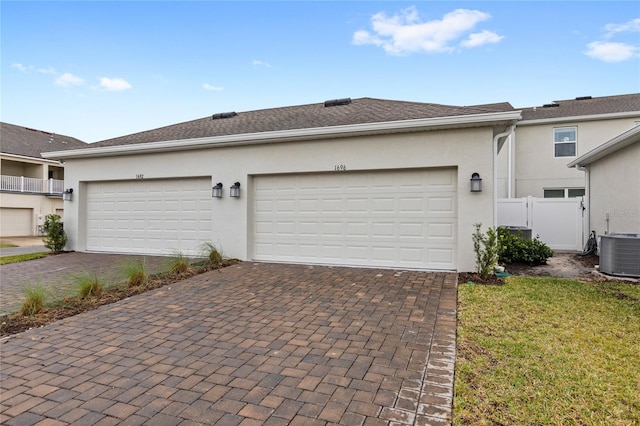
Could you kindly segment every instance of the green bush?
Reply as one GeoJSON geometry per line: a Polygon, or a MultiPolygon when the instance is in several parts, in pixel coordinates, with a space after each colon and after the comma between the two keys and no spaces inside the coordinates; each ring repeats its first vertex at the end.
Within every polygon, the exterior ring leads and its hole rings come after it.
{"type": "Polygon", "coordinates": [[[486,279],[492,273],[494,268],[498,262],[499,257],[498,236],[496,232],[493,228],[489,228],[485,234],[481,234],[481,224],[474,224],[476,230],[473,236],[474,249],[476,256],[476,271],[482,279],[486,279]]]}
{"type": "Polygon", "coordinates": [[[67,237],[61,222],[61,216],[56,214],[50,214],[46,216],[43,229],[46,235],[43,240],[45,247],[55,253],[59,253],[63,250],[67,243],[67,237]]]}
{"type": "Polygon", "coordinates": [[[546,264],[548,259],[553,256],[553,251],[544,243],[540,240],[538,236],[532,239],[525,239],[520,232],[516,234],[511,233],[508,228],[500,227],[498,230],[499,252],[499,262],[503,264],[518,263],[522,263],[530,265],[539,265],[546,264]]]}

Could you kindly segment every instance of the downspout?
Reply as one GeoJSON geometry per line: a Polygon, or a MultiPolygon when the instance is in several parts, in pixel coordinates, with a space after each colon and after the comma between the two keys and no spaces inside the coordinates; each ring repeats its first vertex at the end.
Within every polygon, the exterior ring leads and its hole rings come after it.
{"type": "Polygon", "coordinates": [[[514,132],[516,125],[512,124],[507,130],[494,136],[493,141],[493,208],[493,227],[497,229],[497,219],[498,199],[497,195],[498,191],[498,144],[501,139],[510,135],[514,132]]]}
{"type": "Polygon", "coordinates": [[[588,167],[575,165],[576,169],[585,172],[585,192],[583,204],[584,222],[582,231],[583,235],[583,244],[585,239],[590,233],[591,228],[590,223],[590,171],[588,167]]]}

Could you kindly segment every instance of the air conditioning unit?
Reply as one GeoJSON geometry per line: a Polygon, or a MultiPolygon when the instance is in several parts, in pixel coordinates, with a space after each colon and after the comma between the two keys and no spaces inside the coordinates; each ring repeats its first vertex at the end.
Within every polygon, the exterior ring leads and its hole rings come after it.
{"type": "Polygon", "coordinates": [[[599,270],[606,274],[617,276],[636,277],[640,277],[640,234],[613,233],[608,235],[600,235],[600,261],[599,270]]]}

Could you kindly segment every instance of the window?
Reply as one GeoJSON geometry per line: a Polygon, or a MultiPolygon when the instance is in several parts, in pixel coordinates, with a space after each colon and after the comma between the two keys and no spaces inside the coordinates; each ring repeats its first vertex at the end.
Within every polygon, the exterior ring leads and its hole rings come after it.
{"type": "Polygon", "coordinates": [[[544,190],[544,198],[571,198],[580,197],[585,195],[585,188],[549,188],[544,190]]]}
{"type": "Polygon", "coordinates": [[[554,129],[554,157],[576,157],[577,133],[577,127],[563,127],[554,129]]]}

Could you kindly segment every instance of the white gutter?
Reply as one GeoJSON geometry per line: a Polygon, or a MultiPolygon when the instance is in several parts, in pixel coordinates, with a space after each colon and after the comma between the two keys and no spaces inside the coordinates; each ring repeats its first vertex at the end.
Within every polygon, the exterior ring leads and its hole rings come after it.
{"type": "Polygon", "coordinates": [[[516,124],[512,124],[506,131],[501,133],[494,136],[493,143],[493,202],[494,206],[493,211],[493,228],[498,228],[497,219],[498,199],[497,195],[498,191],[498,145],[501,139],[510,135],[515,131],[516,124]]]}
{"type": "Polygon", "coordinates": [[[639,141],[640,141],[640,125],[638,125],[591,150],[578,158],[567,164],[568,168],[585,166],[616,151],[639,141]]]}
{"type": "Polygon", "coordinates": [[[589,121],[606,120],[621,118],[640,117],[640,111],[630,111],[628,112],[596,114],[577,116],[571,116],[547,118],[526,120],[526,119],[520,121],[517,125],[521,126],[556,123],[567,122],[589,121]]]}
{"type": "Polygon", "coordinates": [[[493,113],[394,121],[345,125],[315,128],[311,128],[240,134],[192,139],[176,140],[88,148],[42,153],[43,157],[60,159],[83,158],[181,150],[211,148],[297,141],[319,138],[341,137],[394,132],[405,132],[453,127],[470,127],[499,122],[514,122],[521,118],[521,111],[510,111],[493,113]]]}
{"type": "MultiPolygon", "coordinates": [[[[43,162],[48,164],[59,165],[61,163],[57,160],[51,160],[43,158],[26,156],[22,155],[5,153],[0,153],[4,157],[13,158],[23,160],[28,160],[34,162],[43,162]]],[[[40,155],[44,155],[44,152],[43,154],[40,155]]]]}

